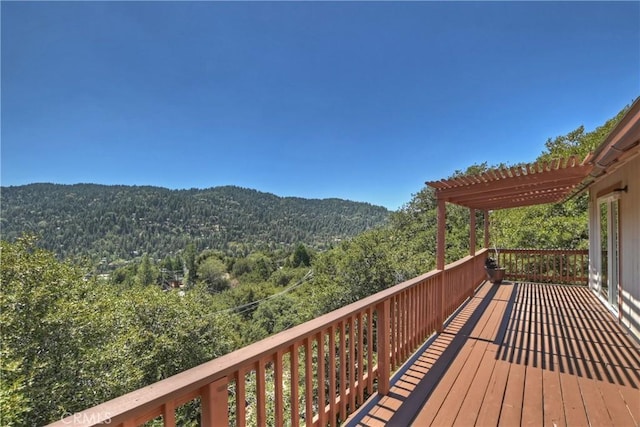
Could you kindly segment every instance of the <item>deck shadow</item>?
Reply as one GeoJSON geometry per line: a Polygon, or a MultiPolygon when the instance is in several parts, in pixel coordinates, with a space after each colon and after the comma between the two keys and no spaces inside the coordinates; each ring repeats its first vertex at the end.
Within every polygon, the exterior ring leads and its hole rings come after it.
{"type": "Polygon", "coordinates": [[[628,337],[620,334],[620,330],[602,305],[601,307],[587,288],[570,285],[556,285],[552,287],[548,285],[532,283],[521,283],[521,295],[512,295],[513,303],[503,317],[499,335],[494,343],[499,346],[495,359],[510,363],[538,368],[634,388],[639,389],[640,377],[638,355],[628,337]]]}
{"type": "MultiPolygon", "coordinates": [[[[447,332],[447,328],[440,334],[436,334],[424,344],[392,379],[392,386],[398,382],[403,377],[438,338],[444,336],[453,337],[450,343],[420,380],[407,397],[392,392],[387,396],[378,396],[358,411],[360,416],[347,422],[345,426],[351,427],[369,425],[361,421],[366,417],[377,418],[371,412],[380,402],[385,397],[394,399],[399,407],[394,412],[390,419],[383,422],[385,426],[392,426],[404,427],[410,424],[446,372],[451,362],[456,356],[469,337],[477,323],[497,292],[498,286],[494,285],[488,290],[460,330],[455,333],[447,332]]],[[[449,323],[472,302],[473,298],[479,298],[475,296],[469,300],[449,319],[449,323]]],[[[391,410],[387,405],[386,410],[391,410]]]]}
{"type": "Polygon", "coordinates": [[[576,425],[585,425],[592,420],[594,425],[627,425],[632,418],[638,424],[640,410],[632,403],[638,401],[640,380],[640,352],[614,318],[587,287],[572,285],[551,285],[526,282],[508,283],[507,287],[485,284],[450,317],[443,333],[432,336],[391,379],[391,392],[386,396],[374,396],[344,425],[375,427],[412,425],[417,422],[452,424],[454,418],[464,425],[475,415],[493,426],[493,418],[511,420],[514,412],[508,408],[529,408],[516,414],[518,419],[533,421],[566,417],[576,425]],[[473,366],[480,364],[477,371],[469,367],[463,377],[461,373],[468,362],[467,358],[473,359],[473,366]],[[457,407],[446,399],[453,392],[453,400],[461,399],[457,407]],[[484,389],[490,381],[490,376],[496,381],[492,390],[484,389]],[[478,395],[481,399],[483,411],[478,412],[478,395]],[[476,384],[478,388],[471,394],[471,384],[476,384]],[[452,417],[453,411],[461,411],[452,417]]]}

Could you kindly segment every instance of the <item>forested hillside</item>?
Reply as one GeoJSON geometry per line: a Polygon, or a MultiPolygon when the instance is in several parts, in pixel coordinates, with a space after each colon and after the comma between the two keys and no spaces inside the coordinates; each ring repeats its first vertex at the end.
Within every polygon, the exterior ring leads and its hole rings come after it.
{"type": "Polygon", "coordinates": [[[337,199],[308,199],[278,196],[253,190],[230,186],[206,189],[176,190],[154,187],[127,186],[34,184],[14,187],[2,187],[1,227],[3,239],[11,241],[24,233],[32,233],[39,236],[39,245],[53,251],[62,258],[87,256],[94,260],[105,258],[110,262],[116,259],[130,259],[143,252],[157,259],[184,249],[189,242],[195,244],[197,250],[216,249],[245,254],[254,249],[272,249],[303,243],[313,248],[324,249],[343,238],[355,235],[385,222],[389,213],[384,207],[337,199]]]}

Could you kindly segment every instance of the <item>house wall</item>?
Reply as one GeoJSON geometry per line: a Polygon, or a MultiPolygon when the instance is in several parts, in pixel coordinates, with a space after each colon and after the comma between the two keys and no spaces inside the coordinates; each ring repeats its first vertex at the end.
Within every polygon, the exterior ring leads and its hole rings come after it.
{"type": "Polygon", "coordinates": [[[620,184],[628,186],[628,193],[621,193],[619,201],[620,216],[620,260],[621,306],[619,310],[622,324],[629,329],[639,342],[640,340],[640,156],[638,156],[591,186],[589,193],[589,225],[590,245],[589,249],[590,277],[590,287],[596,289],[598,278],[597,268],[600,256],[598,221],[598,208],[597,195],[620,184]]]}

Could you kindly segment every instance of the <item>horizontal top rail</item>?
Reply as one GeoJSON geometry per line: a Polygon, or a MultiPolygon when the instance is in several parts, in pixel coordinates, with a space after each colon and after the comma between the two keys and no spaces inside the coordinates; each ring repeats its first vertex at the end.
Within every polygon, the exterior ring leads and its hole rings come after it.
{"type": "MultiPolygon", "coordinates": [[[[497,248],[498,253],[519,253],[542,254],[552,254],[550,253],[559,254],[588,254],[588,249],[539,249],[517,248],[511,248],[507,249],[503,248],[497,248]]],[[[495,249],[488,249],[489,252],[495,252],[495,249]]]]}

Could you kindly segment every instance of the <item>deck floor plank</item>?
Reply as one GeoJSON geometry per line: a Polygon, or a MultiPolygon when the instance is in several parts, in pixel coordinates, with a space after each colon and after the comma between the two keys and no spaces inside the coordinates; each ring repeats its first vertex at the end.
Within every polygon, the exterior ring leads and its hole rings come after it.
{"type": "MultiPolygon", "coordinates": [[[[453,400],[453,395],[460,393],[459,389],[453,388],[471,356],[473,360],[478,357],[477,353],[474,349],[478,342],[473,340],[469,340],[463,345],[452,364],[450,365],[442,379],[440,379],[434,393],[431,394],[427,402],[428,406],[423,408],[418,419],[414,422],[421,426],[438,425],[443,425],[439,422],[435,421],[439,414],[446,412],[442,407],[446,402],[453,400]]],[[[484,315],[475,326],[471,334],[481,332],[488,319],[484,315]]],[[[445,330],[446,335],[459,330],[463,325],[457,322],[452,322],[445,330]]],[[[477,306],[478,294],[486,295],[488,290],[484,289],[477,294],[475,300],[470,303],[471,308],[475,303],[477,306]]],[[[484,312],[489,313],[493,311],[496,302],[492,301],[484,312]]],[[[470,315],[465,313],[464,318],[470,315]]],[[[468,374],[465,372],[463,376],[468,374]]]]}
{"type": "Polygon", "coordinates": [[[640,394],[637,389],[627,387],[618,389],[627,406],[631,415],[634,419],[635,425],[640,425],[640,394]]]}
{"type": "MultiPolygon", "coordinates": [[[[606,381],[602,381],[596,384],[599,387],[604,399],[606,405],[609,410],[614,425],[619,426],[636,426],[638,425],[634,419],[628,406],[622,394],[619,390],[622,386],[606,381]]],[[[611,375],[611,367],[604,366],[603,369],[609,371],[609,375],[611,375]]],[[[640,394],[636,393],[638,397],[637,402],[640,402],[640,394]]]]}
{"type": "Polygon", "coordinates": [[[589,422],[580,390],[577,376],[565,373],[561,373],[560,378],[561,387],[563,394],[563,408],[566,420],[567,426],[588,426],[589,422]]]}
{"type": "Polygon", "coordinates": [[[453,425],[462,427],[473,426],[476,422],[480,414],[489,384],[493,375],[494,369],[496,364],[495,351],[491,351],[490,345],[484,353],[481,365],[483,368],[478,370],[472,382],[469,387],[469,391],[462,404],[453,425]]]}
{"type": "Polygon", "coordinates": [[[522,406],[522,419],[521,424],[524,426],[538,426],[543,425],[543,387],[542,376],[543,372],[541,368],[543,355],[542,351],[543,345],[542,340],[543,324],[540,320],[542,313],[542,308],[537,301],[539,297],[539,289],[533,289],[531,296],[532,301],[529,301],[527,308],[529,311],[529,326],[528,335],[529,339],[528,346],[529,351],[527,359],[526,375],[525,380],[523,401],[527,403],[522,406]]]}
{"type": "MultiPolygon", "coordinates": [[[[605,427],[609,426],[613,426],[613,422],[606,407],[606,404],[600,391],[595,385],[597,380],[588,378],[584,376],[577,376],[577,379],[580,391],[590,425],[595,426],[601,426],[605,427]]],[[[583,366],[583,371],[586,371],[585,361],[578,361],[578,364],[583,366]]]]}
{"type": "Polygon", "coordinates": [[[542,369],[531,366],[526,366],[526,372],[522,412],[522,426],[539,426],[543,425],[543,373],[542,369]]]}
{"type": "MultiPolygon", "coordinates": [[[[474,425],[480,414],[489,384],[493,375],[494,368],[496,364],[498,346],[493,342],[487,342],[484,347],[484,351],[480,365],[475,374],[471,383],[468,387],[468,392],[461,406],[453,425],[464,426],[474,425]]],[[[496,303],[490,318],[480,333],[479,338],[489,341],[494,341],[500,330],[501,322],[507,307],[507,302],[511,294],[510,289],[509,292],[503,292],[496,296],[499,298],[496,303]]]]}
{"type": "Polygon", "coordinates": [[[447,372],[437,385],[436,389],[432,393],[415,421],[416,425],[424,426],[428,426],[432,425],[434,420],[447,397],[460,371],[464,365],[476,342],[469,342],[463,346],[456,358],[447,371],[447,372]]]}
{"type": "Polygon", "coordinates": [[[524,386],[526,375],[526,369],[525,365],[512,363],[509,367],[509,373],[505,389],[498,425],[508,427],[520,425],[523,405],[524,386]]]}
{"type": "MultiPolygon", "coordinates": [[[[486,357],[489,346],[496,347],[492,342],[499,327],[506,305],[501,295],[497,295],[498,299],[494,299],[486,310],[485,314],[477,324],[469,338],[478,340],[475,346],[452,387],[447,398],[433,422],[434,425],[472,425],[476,418],[479,405],[482,401],[483,394],[490,375],[488,369],[486,357]],[[473,417],[473,422],[461,421],[467,417],[473,417]],[[477,387],[479,382],[481,386],[477,387]]],[[[495,361],[495,352],[488,353],[495,361]]]]}
{"type": "MultiPolygon", "coordinates": [[[[561,427],[566,425],[563,403],[563,397],[559,374],[561,370],[556,370],[542,369],[543,385],[543,403],[544,425],[561,427]]],[[[560,365],[559,361],[556,365],[560,365]]]]}
{"type": "Polygon", "coordinates": [[[494,364],[490,379],[486,389],[480,410],[475,425],[478,426],[493,426],[497,425],[500,418],[500,414],[506,386],[509,374],[510,363],[497,359],[494,364]]]}
{"type": "Polygon", "coordinates": [[[487,345],[485,342],[477,342],[473,348],[448,392],[446,398],[442,403],[436,415],[430,425],[439,426],[452,426],[457,417],[461,407],[460,402],[464,401],[470,388],[472,382],[479,367],[487,345]]]}

